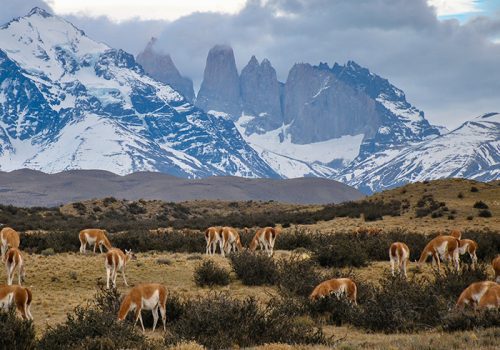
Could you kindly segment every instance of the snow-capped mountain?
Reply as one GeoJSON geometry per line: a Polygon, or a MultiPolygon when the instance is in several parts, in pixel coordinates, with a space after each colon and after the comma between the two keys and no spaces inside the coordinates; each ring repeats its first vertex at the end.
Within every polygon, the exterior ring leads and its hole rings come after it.
{"type": "Polygon", "coordinates": [[[232,121],[208,114],[188,103],[186,99],[169,86],[150,78],[135,61],[132,55],[92,40],[70,23],[35,7],[27,16],[13,20],[0,28],[0,170],[4,171],[26,167],[51,173],[69,169],[101,169],[123,174],[139,171],[159,171],[185,177],[200,177],[214,175],[233,175],[249,177],[274,177],[278,176],[243,139],[232,121]]]}
{"type": "Polygon", "coordinates": [[[345,66],[336,64],[331,68],[325,63],[315,66],[305,63],[295,64],[291,69],[285,83],[279,82],[271,62],[265,58],[261,63],[253,56],[238,76],[233,50],[227,46],[216,45],[208,54],[202,85],[195,104],[215,115],[224,115],[233,120],[244,138],[275,171],[287,178],[306,176],[333,177],[358,156],[367,157],[371,154],[388,148],[399,147],[440,135],[440,128],[430,125],[423,113],[407,102],[404,93],[386,80],[350,60],[345,66]]]}
{"type": "Polygon", "coordinates": [[[373,192],[395,187],[411,182],[444,178],[459,177],[474,179],[482,181],[490,181],[500,178],[500,113],[489,113],[466,122],[456,129],[446,134],[400,149],[381,150],[364,158],[358,158],[340,173],[335,179],[353,186],[365,192],[373,192]]]}

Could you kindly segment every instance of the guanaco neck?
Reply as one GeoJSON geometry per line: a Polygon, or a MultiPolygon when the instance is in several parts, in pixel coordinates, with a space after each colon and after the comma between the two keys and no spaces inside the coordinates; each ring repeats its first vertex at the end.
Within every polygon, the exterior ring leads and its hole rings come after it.
{"type": "Polygon", "coordinates": [[[129,312],[132,300],[131,295],[129,294],[125,296],[120,306],[118,317],[119,320],[124,320],[128,313],[129,312]]]}

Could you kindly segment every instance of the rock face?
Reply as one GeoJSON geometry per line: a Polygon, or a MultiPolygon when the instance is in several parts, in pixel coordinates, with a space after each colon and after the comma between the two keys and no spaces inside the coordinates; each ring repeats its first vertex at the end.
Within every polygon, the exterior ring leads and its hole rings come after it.
{"type": "Polygon", "coordinates": [[[240,83],[241,97],[243,113],[246,115],[258,116],[260,118],[256,118],[246,126],[246,134],[263,133],[269,130],[273,130],[281,126],[283,122],[280,94],[280,84],[278,81],[276,73],[269,60],[265,59],[259,64],[255,56],[254,55],[243,69],[240,76],[240,83]]]}
{"type": "Polygon", "coordinates": [[[204,72],[204,78],[195,102],[196,106],[208,112],[213,111],[223,112],[230,115],[233,120],[239,118],[241,111],[240,89],[238,72],[237,70],[233,51],[231,47],[223,45],[217,45],[209,51],[204,72]]]}
{"type": "Polygon", "coordinates": [[[296,64],[290,71],[285,85],[284,102],[284,123],[291,126],[287,130],[291,137],[291,142],[299,144],[305,144],[324,141],[347,135],[355,135],[362,134],[369,138],[374,135],[380,124],[380,117],[377,112],[375,102],[365,93],[354,88],[339,80],[325,63],[315,67],[308,64],[296,64]]]}
{"type": "Polygon", "coordinates": [[[176,67],[170,55],[167,55],[156,52],[154,46],[157,38],[152,38],[143,51],[137,56],[136,60],[144,69],[147,74],[159,81],[169,85],[183,95],[189,102],[193,102],[195,95],[194,96],[193,82],[188,78],[182,76],[176,67]]]}
{"type": "Polygon", "coordinates": [[[247,177],[279,177],[244,140],[231,120],[210,115],[195,107],[171,87],[148,76],[132,55],[92,40],[66,20],[35,7],[27,16],[15,19],[0,28],[0,170],[7,171],[23,168],[29,168],[51,173],[74,169],[97,169],[106,170],[122,175],[140,171],[162,172],[182,177],[197,178],[218,175],[231,175],[247,177]]]}

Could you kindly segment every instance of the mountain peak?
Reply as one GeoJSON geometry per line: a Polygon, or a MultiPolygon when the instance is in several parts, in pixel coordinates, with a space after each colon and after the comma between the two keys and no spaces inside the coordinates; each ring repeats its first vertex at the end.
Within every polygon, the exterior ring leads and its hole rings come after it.
{"type": "Polygon", "coordinates": [[[252,55],[252,56],[247,65],[248,66],[258,66],[259,64],[257,59],[255,55],[252,55]]]}
{"type": "Polygon", "coordinates": [[[497,119],[500,114],[496,112],[492,112],[481,115],[475,119],[497,119]],[[496,118],[493,118],[494,117],[496,118]]]}
{"type": "Polygon", "coordinates": [[[47,11],[39,7],[35,7],[31,9],[27,16],[29,17],[35,15],[39,15],[45,18],[49,17],[53,17],[53,15],[47,11]]]}

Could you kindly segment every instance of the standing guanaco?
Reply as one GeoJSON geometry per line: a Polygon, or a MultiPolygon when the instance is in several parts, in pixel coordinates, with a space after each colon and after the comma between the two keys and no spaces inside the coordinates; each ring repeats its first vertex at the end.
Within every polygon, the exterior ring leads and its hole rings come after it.
{"type": "Polygon", "coordinates": [[[280,228],[265,227],[257,230],[249,246],[250,250],[255,251],[258,246],[266,252],[270,256],[272,256],[274,252],[273,253],[276,238],[281,232],[280,228]]]}
{"type": "Polygon", "coordinates": [[[119,309],[118,320],[123,321],[131,310],[135,310],[135,321],[134,325],[136,325],[139,319],[144,333],[145,331],[141,314],[141,310],[152,310],[154,322],[153,323],[153,333],[156,327],[158,319],[158,308],[160,311],[164,330],[166,330],[166,310],[167,290],[165,286],[155,283],[150,283],[146,284],[140,284],[132,288],[124,298],[119,309]]]}
{"type": "Polygon", "coordinates": [[[7,276],[7,284],[12,285],[16,268],[18,273],[18,283],[20,286],[25,277],[24,262],[21,252],[18,248],[10,248],[4,256],[3,261],[5,264],[7,276]]]}
{"type": "Polygon", "coordinates": [[[0,286],[0,309],[8,310],[11,305],[14,304],[17,310],[21,315],[25,319],[33,320],[30,308],[32,300],[32,294],[30,289],[17,285],[8,285],[6,286],[0,286]]]}
{"type": "Polygon", "coordinates": [[[220,227],[210,227],[205,230],[206,247],[206,254],[208,255],[212,255],[216,254],[217,244],[219,244],[221,249],[221,254],[223,254],[222,250],[223,246],[221,235],[222,228],[220,227]]]}
{"type": "Polygon", "coordinates": [[[400,242],[396,242],[391,244],[389,251],[389,255],[392,275],[395,276],[395,269],[396,265],[400,273],[403,272],[404,277],[407,277],[407,264],[409,260],[410,256],[410,251],[408,247],[405,243],[400,242]]]}
{"type": "Polygon", "coordinates": [[[0,232],[1,254],[2,260],[8,248],[19,248],[20,242],[20,240],[18,232],[13,229],[9,227],[4,227],[0,232]]]}
{"type": "Polygon", "coordinates": [[[440,262],[441,260],[445,261],[452,260],[454,264],[457,271],[459,270],[459,240],[452,236],[445,236],[441,235],[436,237],[429,242],[425,247],[422,253],[418,262],[418,267],[420,268],[422,263],[426,261],[429,255],[433,256],[432,257],[432,262],[437,264],[438,272],[440,269],[440,262]]]}
{"type": "Polygon", "coordinates": [[[242,247],[240,236],[237,230],[231,227],[223,227],[221,233],[222,245],[223,247],[222,252],[222,256],[225,256],[225,254],[229,254],[233,251],[239,251],[243,250],[243,245],[242,247]]]}
{"type": "Polygon", "coordinates": [[[468,253],[471,259],[473,268],[477,263],[478,259],[476,254],[477,248],[478,250],[478,245],[475,241],[468,239],[462,239],[460,240],[459,241],[459,254],[462,255],[468,253]]]}
{"type": "Polygon", "coordinates": [[[130,250],[125,250],[125,253],[121,250],[117,248],[111,248],[106,254],[105,265],[107,280],[107,288],[110,289],[110,281],[112,281],[112,284],[115,288],[116,284],[117,272],[121,271],[124,282],[127,287],[128,285],[125,274],[126,265],[129,260],[136,260],[137,258],[134,253],[130,250]]]}
{"type": "Polygon", "coordinates": [[[330,294],[334,294],[338,298],[344,296],[353,303],[357,305],[357,287],[355,283],[351,279],[347,278],[339,278],[325,281],[316,286],[310,296],[310,300],[316,300],[320,298],[329,296],[330,294]]]}
{"type": "Polygon", "coordinates": [[[107,239],[106,231],[101,229],[85,229],[79,232],[79,236],[80,244],[81,242],[80,250],[81,254],[86,252],[86,248],[87,242],[90,246],[94,244],[93,252],[96,253],[96,247],[99,246],[100,252],[103,253],[102,245],[104,245],[108,251],[112,248],[112,246],[108,238],[107,239]]]}

